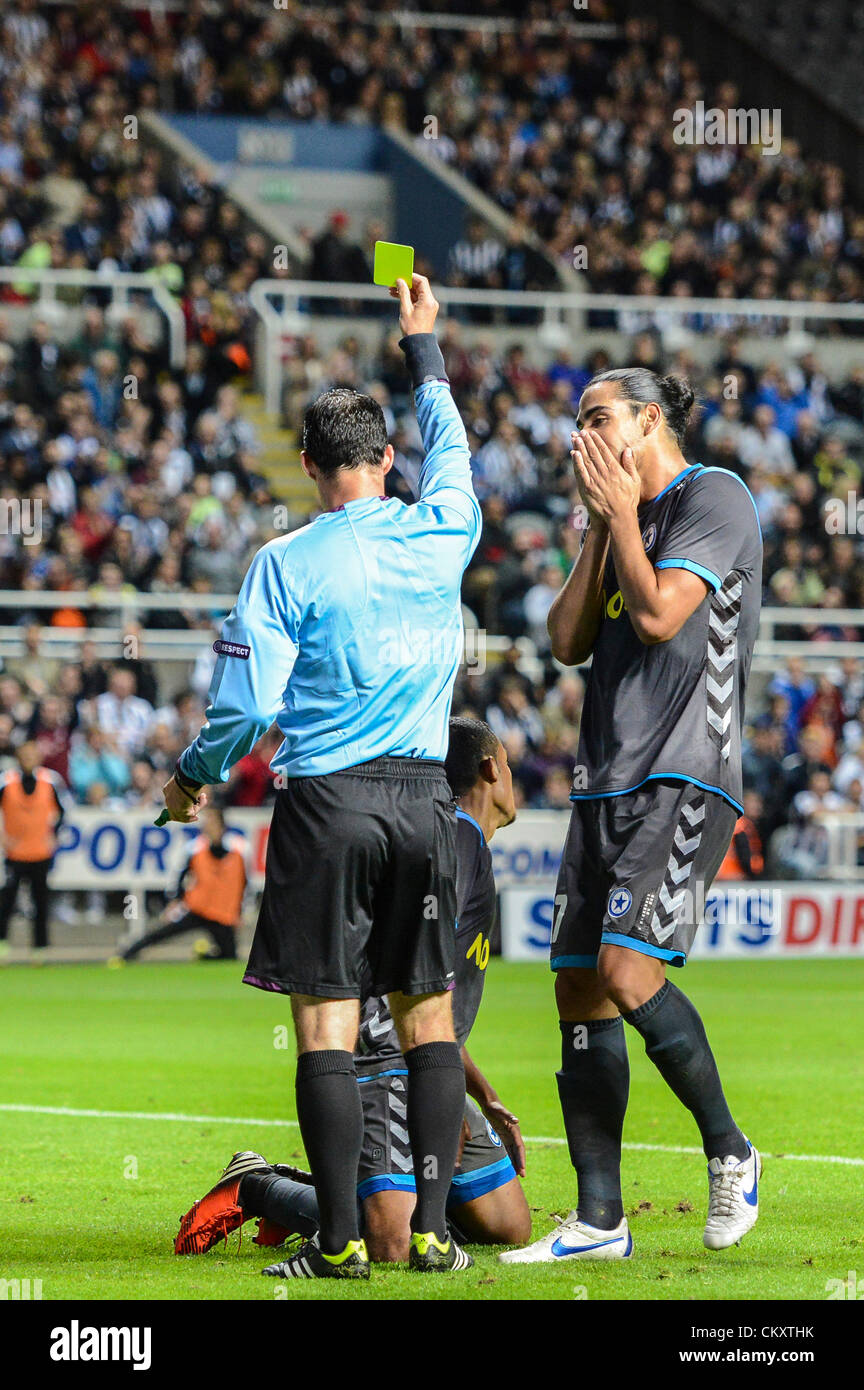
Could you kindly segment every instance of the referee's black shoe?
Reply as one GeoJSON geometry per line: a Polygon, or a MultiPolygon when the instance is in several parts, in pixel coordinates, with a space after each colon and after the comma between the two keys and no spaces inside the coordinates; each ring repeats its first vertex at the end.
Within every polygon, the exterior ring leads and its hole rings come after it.
{"type": "Polygon", "coordinates": [[[466,1270],[475,1264],[473,1258],[457,1244],[451,1235],[445,1242],[440,1241],[434,1233],[412,1233],[409,1252],[409,1268],[421,1272],[456,1272],[466,1270]]]}
{"type": "Polygon", "coordinates": [[[370,1279],[370,1263],[364,1239],[349,1240],[344,1250],[338,1255],[327,1255],[320,1248],[318,1233],[300,1245],[298,1249],[284,1261],[265,1267],[262,1272],[266,1276],[285,1278],[321,1278],[370,1279]]]}

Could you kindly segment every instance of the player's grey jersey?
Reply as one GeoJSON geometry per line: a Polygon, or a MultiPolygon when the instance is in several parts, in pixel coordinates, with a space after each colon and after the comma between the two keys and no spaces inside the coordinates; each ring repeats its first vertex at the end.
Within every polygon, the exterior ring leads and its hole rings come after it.
{"type": "MultiPolygon", "coordinates": [[[[490,939],[497,914],[497,898],[492,867],[492,856],[478,822],[457,807],[457,890],[456,975],[453,988],[453,1014],[455,1035],[459,1044],[464,1045],[473,1026],[481,1001],[490,950],[490,939]]],[[[404,1067],[397,1034],[385,998],[367,996],[364,990],[361,1008],[361,1018],[355,1062],[358,1072],[364,1075],[404,1067]]]]}
{"type": "Polygon", "coordinates": [[[652,778],[670,778],[691,782],[721,794],[741,811],[741,742],[745,689],[758,627],[762,577],[762,539],[754,501],[745,485],[734,473],[691,464],[656,497],[639,506],[638,517],[646,553],[657,569],[686,568],[707,582],[710,592],[673,639],[652,645],[643,644],[635,633],[624,606],[610,550],[604,575],[603,612],[590,669],[571,799],[587,799],[632,790],[652,778]]]}

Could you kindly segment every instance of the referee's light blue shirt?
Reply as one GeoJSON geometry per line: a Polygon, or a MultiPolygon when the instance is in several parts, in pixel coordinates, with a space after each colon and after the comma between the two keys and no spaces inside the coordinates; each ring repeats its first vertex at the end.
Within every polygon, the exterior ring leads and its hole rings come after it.
{"type": "Polygon", "coordinates": [[[480,537],[482,517],[473,491],[467,435],[445,379],[426,379],[414,393],[425,453],[417,502],[360,498],[261,548],[249,568],[235,606],[224,625],[203,730],[180,758],[180,772],[196,784],[225,782],[232,767],[276,720],[284,738],[270,765],[275,772],[294,777],[322,775],[382,756],[441,759],[446,755],[452,687],[464,651],[460,596],[462,575],[480,537]]]}

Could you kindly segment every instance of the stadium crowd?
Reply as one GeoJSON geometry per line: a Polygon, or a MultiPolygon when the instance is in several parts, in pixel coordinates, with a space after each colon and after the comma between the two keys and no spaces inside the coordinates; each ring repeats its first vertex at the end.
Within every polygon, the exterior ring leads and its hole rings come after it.
{"type": "MultiPolygon", "coordinates": [[[[516,26],[496,32],[397,23],[397,2],[325,12],[288,0],[268,12],[252,0],[228,0],[215,12],[196,0],[179,10],[134,11],[101,4],[40,8],[35,0],[16,0],[3,17],[0,46],[0,263],[70,266],[110,263],[152,273],[177,292],[207,293],[188,276],[191,243],[201,242],[198,274],[220,295],[219,317],[243,318],[243,298],[268,250],[200,175],[187,176],[176,211],[165,199],[157,156],[141,153],[122,122],[128,112],[155,109],[399,127],[416,138],[422,149],[457,169],[512,217],[514,231],[505,239],[474,228],[454,249],[447,270],[451,284],[518,289],[548,284],[548,267],[531,247],[572,268],[576,248],[590,248],[583,270],[588,288],[599,291],[858,302],[864,291],[864,213],[852,204],[841,168],[786,134],[778,152],[766,159],[759,144],[678,142],[675,111],[743,106],[734,83],[709,84],[675,36],[659,32],[656,19],[627,19],[612,37],[593,42],[580,36],[580,17],[566,5],[515,8],[516,26]],[[371,8],[381,12],[378,23],[361,17],[371,8]]],[[[614,6],[595,0],[590,20],[616,19],[614,6]]],[[[309,261],[317,229],[309,229],[309,261]]]]}
{"type": "MultiPolygon", "coordinates": [[[[274,500],[254,472],[256,440],[237,414],[237,390],[225,382],[192,403],[182,381],[155,380],[152,398],[126,402],[120,394],[106,417],[103,369],[123,355],[122,339],[113,347],[55,349],[62,388],[55,397],[39,395],[41,377],[10,355],[6,365],[0,447],[7,497],[17,488],[44,505],[40,538],[6,535],[0,548],[4,588],[17,590],[15,618],[24,628],[25,651],[0,673],[0,758],[11,759],[19,742],[33,736],[77,799],[92,805],[156,804],[163,775],[200,725],[213,658],[210,648],[219,611],[145,611],[139,627],[124,614],[124,598],[137,592],[233,594],[255,549],[276,533],[274,500]],[[125,657],[106,664],[86,641],[79,662],[61,663],[47,654],[39,624],[123,623],[125,657]],[[185,628],[201,653],[195,664],[161,680],[146,656],[148,626],[185,628]],[[26,594],[43,589],[117,593],[117,610],[28,607],[26,594]]],[[[456,705],[487,717],[508,745],[522,805],[566,806],[584,685],[580,674],[559,670],[549,654],[545,614],[578,550],[581,518],[568,450],[579,395],[592,372],[610,364],[604,354],[583,362],[562,351],[541,371],[518,345],[499,352],[484,336],[451,321],[441,328],[447,370],[468,431],[485,526],[463,588],[468,621],[513,641],[504,663],[466,671],[457,688],[456,705]],[[525,658],[524,637],[531,641],[537,657],[525,658]]],[[[689,458],[737,470],[753,491],[765,534],[765,601],[774,607],[803,605],[825,611],[818,625],[780,624],[778,635],[801,640],[854,638],[858,631],[832,618],[837,609],[864,606],[864,571],[858,534],[830,534],[825,502],[859,488],[864,374],[857,372],[837,388],[826,383],[812,355],[792,367],[752,368],[731,338],[707,372],[683,360],[662,361],[655,338],[642,334],[621,359],[688,371],[703,404],[686,446],[689,458]],[[723,395],[732,379],[738,395],[723,395]]],[[[770,684],[754,714],[746,770],[761,834],[766,838],[789,818],[811,832],[821,810],[864,808],[860,747],[864,722],[864,676],[858,662],[837,662],[814,683],[799,664],[770,684]]],[[[312,336],[303,337],[291,381],[289,410],[297,416],[320,391],[339,384],[370,392],[381,402],[397,454],[391,489],[409,497],[422,454],[395,331],[374,354],[349,335],[331,353],[318,353],[312,336]]],[[[258,804],[272,792],[266,766],[273,738],[238,766],[225,793],[229,804],[258,804]]],[[[787,847],[789,872],[809,854],[825,854],[818,834],[787,847]]],[[[103,343],[104,315],[94,306],[87,313],[94,340],[103,343]]],[[[41,350],[53,343],[48,325],[41,325],[41,350]]]]}
{"type": "MultiPolygon", "coordinates": [[[[76,663],[50,656],[39,625],[117,624],[130,593],[234,593],[255,550],[275,533],[275,500],[257,470],[257,437],[241,414],[235,380],[250,366],[249,284],[273,270],[266,241],[200,172],[168,178],[158,153],[122,136],[125,112],[146,106],[401,123],[417,133],[428,110],[446,110],[454,128],[428,144],[498,199],[520,226],[540,230],[553,256],[590,239],[588,278],[593,289],[739,294],[845,300],[859,296],[864,221],[847,205],[839,172],[784,141],[782,157],[759,161],[758,151],[669,147],[669,105],[711,96],[674,42],[629,25],[607,70],[590,44],[544,46],[528,25],[489,42],[469,33],[411,28],[392,83],[390,31],[361,24],[349,5],[340,23],[293,6],[268,14],[234,0],[215,18],[194,2],[181,13],[52,8],[49,23],[33,0],[19,0],[3,17],[0,50],[0,263],[22,269],[0,292],[0,499],[26,498],[42,507],[39,536],[0,535],[0,587],[19,591],[13,617],[23,628],[26,650],[0,671],[0,769],[32,738],[79,803],[114,806],[156,805],[163,776],[201,723],[220,609],[123,616],[124,657],[107,662],[86,642],[76,663]],[[145,270],[178,297],[187,325],[187,365],[176,373],[139,313],[116,319],[99,294],[63,289],[57,299],[84,305],[82,328],[71,342],[61,341],[54,317],[34,309],[26,342],[13,348],[3,310],[31,303],[25,270],[42,266],[145,270]],[[147,627],[188,629],[200,658],[162,673],[147,658],[147,627]],[[82,589],[117,596],[117,610],[27,607],[27,592],[82,589]]],[[[486,526],[463,590],[469,622],[514,641],[504,663],[460,679],[455,708],[485,715],[508,745],[523,806],[566,807],[585,683],[552,663],[544,626],[549,604],[579,548],[579,515],[568,451],[579,394],[594,371],[622,363],[561,350],[542,366],[520,345],[498,350],[492,337],[452,319],[441,328],[447,368],[469,437],[486,526]],[[525,637],[535,645],[535,660],[514,644],[525,637]]],[[[668,358],[650,323],[634,316],[624,361],[688,374],[703,405],[686,444],[690,458],[738,471],[752,490],[765,534],[765,603],[825,610],[818,626],[781,625],[777,637],[832,640],[859,636],[831,613],[864,604],[864,575],[858,531],[831,534],[825,502],[860,489],[864,432],[864,367],[830,384],[814,351],[756,368],[729,332],[706,370],[684,351],[668,358]]],[[[795,663],[756,699],[745,762],[749,816],[784,874],[808,873],[826,857],[822,812],[864,809],[864,676],[859,662],[839,661],[814,681],[795,663]]],[[[370,391],[381,402],[398,455],[393,488],[408,493],[419,464],[419,442],[395,331],[372,352],[350,335],[328,352],[308,333],[289,344],[285,409],[294,425],[317,393],[337,384],[370,391]]],[[[526,260],[484,249],[472,260],[473,228],[448,267],[454,283],[526,285],[526,260]]],[[[276,744],[270,735],[236,769],[224,793],[228,805],[259,805],[273,793],[267,763],[276,744]]]]}

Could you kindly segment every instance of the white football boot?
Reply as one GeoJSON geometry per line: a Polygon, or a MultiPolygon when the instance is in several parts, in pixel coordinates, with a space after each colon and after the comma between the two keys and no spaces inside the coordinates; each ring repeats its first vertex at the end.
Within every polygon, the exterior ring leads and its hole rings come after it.
{"type": "Polygon", "coordinates": [[[613,1230],[601,1230],[578,1220],[575,1210],[551,1232],[525,1247],[499,1254],[498,1261],[505,1264],[525,1264],[577,1259],[614,1259],[630,1257],[634,1243],[625,1217],[613,1230]]]}
{"type": "Polygon", "coordinates": [[[755,1224],[758,1218],[758,1183],[762,1173],[762,1162],[760,1154],[748,1141],[750,1151],[746,1159],[740,1160],[731,1155],[724,1160],[713,1158],[708,1165],[709,1193],[708,1213],[703,1237],[704,1245],[709,1249],[720,1250],[737,1243],[755,1224]]]}

